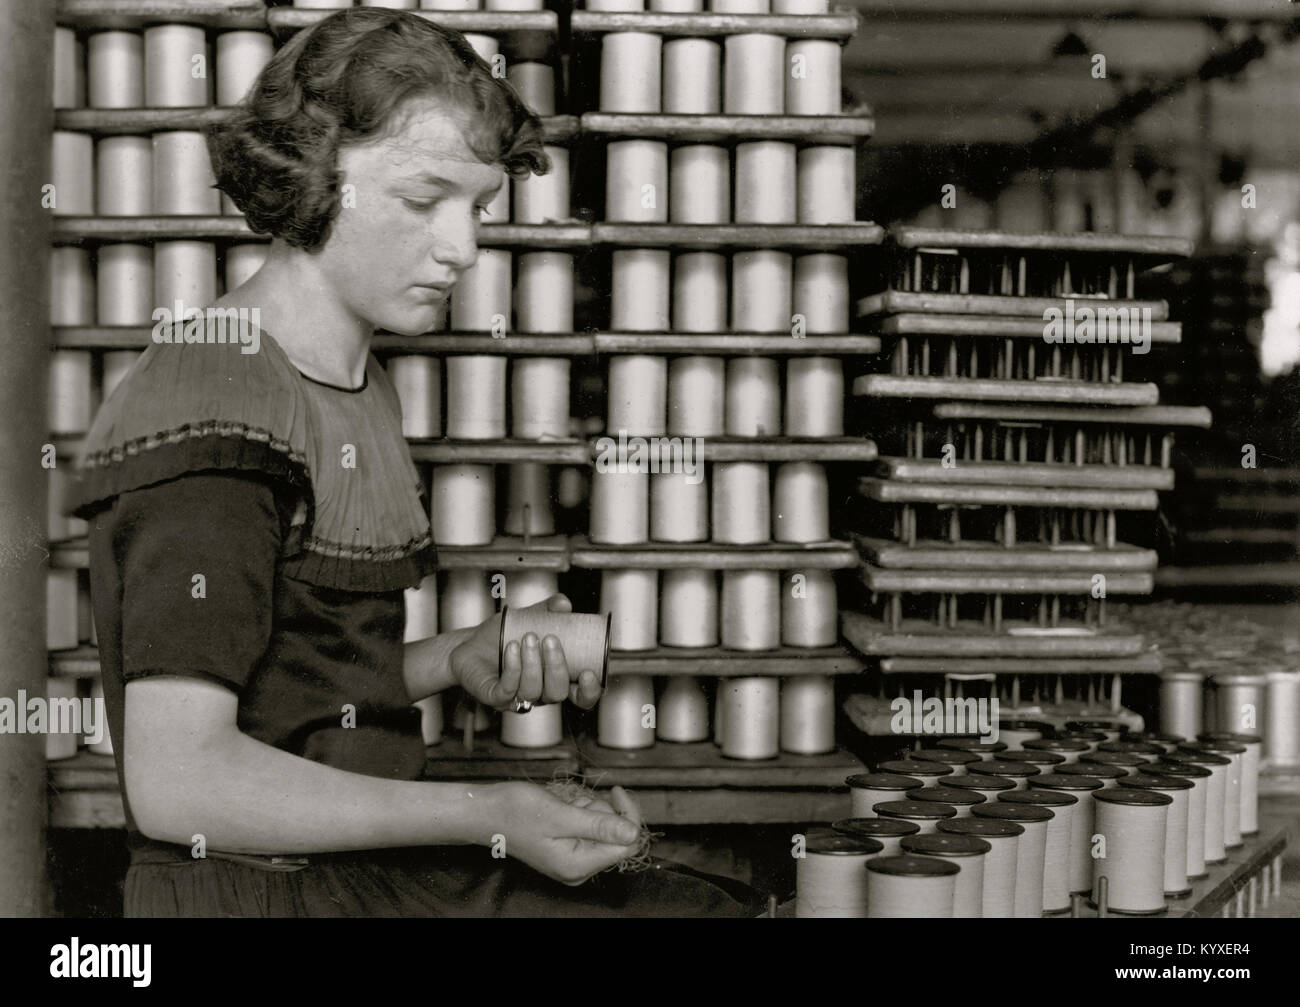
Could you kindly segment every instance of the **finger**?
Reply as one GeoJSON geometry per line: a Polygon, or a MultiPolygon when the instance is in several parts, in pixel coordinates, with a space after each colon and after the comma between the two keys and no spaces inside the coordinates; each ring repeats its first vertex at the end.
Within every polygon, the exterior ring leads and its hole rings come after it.
{"type": "Polygon", "coordinates": [[[614,808],[618,813],[634,823],[639,827],[643,821],[641,811],[638,805],[629,793],[620,786],[614,786],[611,791],[611,798],[614,808]]]}
{"type": "Polygon", "coordinates": [[[560,640],[549,634],[542,642],[542,658],[544,670],[543,698],[546,703],[562,703],[569,695],[569,671],[560,640]]]}
{"type": "Polygon", "coordinates": [[[598,701],[602,692],[598,677],[591,671],[583,671],[578,682],[571,685],[569,697],[574,704],[583,709],[591,709],[598,701]]]}
{"type": "Polygon", "coordinates": [[[519,641],[511,641],[505,646],[500,676],[491,675],[491,681],[486,691],[486,698],[479,696],[495,708],[504,709],[511,704],[519,688],[523,665],[519,641]]]}
{"type": "Polygon", "coordinates": [[[521,676],[515,694],[515,698],[532,703],[540,702],[543,693],[544,683],[544,674],[538,637],[532,632],[524,634],[522,649],[522,667],[521,676]]]}
{"type": "Polygon", "coordinates": [[[550,596],[545,603],[548,611],[557,612],[563,612],[567,613],[572,611],[572,604],[565,594],[557,593],[550,596]]]}
{"type": "MultiPolygon", "coordinates": [[[[614,845],[621,847],[631,847],[639,840],[640,832],[639,823],[621,815],[583,808],[570,808],[571,823],[566,831],[569,837],[614,845]]],[[[621,859],[624,854],[620,854],[614,861],[621,859]]]]}

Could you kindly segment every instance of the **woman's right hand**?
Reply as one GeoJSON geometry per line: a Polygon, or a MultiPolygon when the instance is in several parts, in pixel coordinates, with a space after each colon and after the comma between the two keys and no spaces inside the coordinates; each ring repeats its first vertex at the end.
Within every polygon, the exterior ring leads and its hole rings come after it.
{"type": "Polygon", "coordinates": [[[551,878],[567,885],[576,886],[638,852],[641,820],[639,808],[621,787],[614,787],[610,794],[612,806],[601,801],[567,803],[534,784],[510,782],[494,785],[493,796],[499,802],[506,855],[518,859],[551,878]]]}

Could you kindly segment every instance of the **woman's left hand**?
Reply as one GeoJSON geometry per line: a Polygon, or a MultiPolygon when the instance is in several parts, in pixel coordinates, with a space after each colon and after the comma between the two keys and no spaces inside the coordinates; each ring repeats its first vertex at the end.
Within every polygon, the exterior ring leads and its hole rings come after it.
{"type": "MultiPolygon", "coordinates": [[[[501,628],[499,613],[473,629],[466,640],[453,649],[450,659],[451,669],[460,685],[480,702],[499,710],[513,709],[517,700],[533,704],[562,702],[566,697],[585,710],[594,706],[601,694],[598,677],[589,671],[584,671],[577,682],[570,682],[569,670],[559,639],[551,635],[541,640],[530,632],[521,640],[506,643],[503,660],[498,652],[501,628]]],[[[563,594],[556,594],[534,606],[557,612],[570,612],[573,606],[563,594]]]]}

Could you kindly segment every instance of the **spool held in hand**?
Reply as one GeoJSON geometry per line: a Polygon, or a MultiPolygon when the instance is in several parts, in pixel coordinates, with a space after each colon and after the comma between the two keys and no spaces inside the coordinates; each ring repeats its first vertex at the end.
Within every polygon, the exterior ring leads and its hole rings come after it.
{"type": "Polygon", "coordinates": [[[498,673],[503,672],[505,645],[511,641],[520,641],[531,631],[541,640],[550,635],[559,638],[568,665],[571,681],[576,682],[584,671],[590,671],[597,675],[603,690],[607,681],[609,661],[609,646],[612,615],[556,612],[537,606],[516,609],[504,604],[501,611],[498,673]]]}

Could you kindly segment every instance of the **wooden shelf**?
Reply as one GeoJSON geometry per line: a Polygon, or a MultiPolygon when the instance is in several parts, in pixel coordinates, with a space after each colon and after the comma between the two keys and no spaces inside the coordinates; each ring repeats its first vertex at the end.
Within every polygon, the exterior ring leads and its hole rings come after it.
{"type": "Polygon", "coordinates": [[[958,401],[933,405],[933,416],[940,420],[992,420],[1013,423],[1062,423],[1130,425],[1134,426],[1211,428],[1212,412],[1204,407],[1167,406],[1117,407],[1079,407],[1059,405],[990,404],[958,401]]]}
{"type": "Polygon", "coordinates": [[[975,461],[960,460],[952,466],[945,466],[940,459],[915,459],[899,457],[877,459],[873,467],[873,474],[882,478],[909,483],[952,485],[970,485],[1027,486],[1079,489],[1105,489],[1166,491],[1174,488],[1174,470],[1149,465],[1064,464],[1060,463],[975,461]]]}
{"type": "Polygon", "coordinates": [[[858,482],[859,493],[869,499],[883,503],[920,503],[944,505],[1053,507],[1104,510],[1155,510],[1158,506],[1158,495],[1152,490],[1088,489],[1074,489],[1046,486],[978,485],[922,484],[863,477],[858,482]]]}
{"type": "MultiPolygon", "coordinates": [[[[411,10],[407,12],[435,22],[442,26],[466,33],[499,34],[528,34],[554,37],[558,36],[558,17],[554,11],[465,11],[411,10]]],[[[292,32],[312,25],[331,14],[333,10],[297,9],[290,7],[275,7],[268,10],[266,20],[270,27],[277,32],[292,32]]],[[[352,6],[344,0],[340,0],[339,8],[352,6]]]]}
{"type": "Polygon", "coordinates": [[[157,23],[183,23],[221,29],[265,29],[268,21],[266,5],[260,0],[58,0],[55,17],[57,24],[82,29],[137,29],[157,23]]]}
{"type": "Polygon", "coordinates": [[[954,399],[963,400],[1132,406],[1154,406],[1158,400],[1158,386],[1148,383],[1110,383],[1052,379],[1015,380],[901,376],[885,374],[871,374],[858,377],[853,384],[853,394],[879,398],[954,399]]]}
{"type": "Polygon", "coordinates": [[[631,31],[681,37],[714,37],[746,33],[781,35],[793,39],[830,39],[846,41],[858,30],[858,15],[850,12],[814,15],[749,14],[631,12],[602,12],[574,10],[569,24],[573,35],[599,35],[607,33],[631,31]]]}
{"type": "Polygon", "coordinates": [[[101,670],[98,648],[92,645],[87,645],[72,649],[49,652],[49,672],[51,676],[79,678],[96,678],[100,676],[101,670]]]}
{"type": "Polygon", "coordinates": [[[591,458],[588,443],[581,441],[464,440],[432,439],[408,439],[411,455],[414,461],[447,464],[493,464],[538,463],[552,465],[587,465],[591,458]]]}
{"type": "Polygon", "coordinates": [[[767,651],[739,651],[720,648],[676,648],[664,647],[642,652],[611,651],[610,675],[636,675],[706,677],[839,675],[860,673],[865,667],[862,660],[842,646],[821,648],[783,647],[767,651]]]}
{"type": "MultiPolygon", "coordinates": [[[[949,572],[930,570],[889,570],[866,565],[861,568],[862,580],[870,590],[890,593],[994,594],[1062,595],[1091,596],[1094,585],[1093,574],[1085,572],[1007,571],[996,570],[949,572]]],[[[1150,594],[1153,588],[1153,574],[1118,571],[1106,573],[1106,594],[1150,594]]]]}
{"type": "Polygon", "coordinates": [[[742,142],[758,140],[784,140],[821,145],[852,145],[874,133],[874,119],[868,114],[824,116],[701,115],[648,114],[589,112],[581,115],[580,128],[582,133],[618,137],[655,138],[681,142],[742,142]]]}
{"type": "Polygon", "coordinates": [[[951,628],[920,620],[904,620],[899,629],[892,629],[883,621],[858,612],[844,611],[841,615],[843,634],[856,650],[868,656],[928,657],[1084,658],[1128,657],[1143,653],[1146,648],[1144,638],[1127,627],[1105,628],[1076,626],[1047,630],[1028,624],[1004,623],[1003,632],[993,632],[975,623],[964,621],[951,628]]]}
{"type": "Polygon", "coordinates": [[[806,545],[768,542],[750,545],[730,545],[712,542],[678,543],[648,543],[632,545],[610,545],[594,543],[582,535],[571,538],[571,562],[574,567],[586,569],[699,569],[732,570],[768,569],[781,570],[828,570],[853,568],[858,565],[857,554],[849,543],[836,541],[806,545]]]}
{"type": "Polygon", "coordinates": [[[426,335],[408,336],[389,334],[376,334],[372,342],[372,351],[384,353],[426,353],[435,354],[586,357],[595,353],[595,344],[591,335],[572,333],[550,334],[518,334],[496,337],[480,333],[454,333],[438,332],[426,335]]]}
{"type": "Polygon", "coordinates": [[[741,224],[599,223],[592,225],[592,237],[595,244],[641,248],[700,249],[718,249],[722,248],[819,250],[841,252],[847,247],[877,245],[883,239],[884,229],[871,221],[848,224],[815,225],[799,224],[741,224]]]}
{"type": "Polygon", "coordinates": [[[669,333],[601,332],[594,336],[595,352],[606,354],[720,355],[823,356],[865,356],[879,354],[881,342],[878,336],[853,334],[829,335],[809,335],[799,339],[787,333],[669,333]]]}
{"type": "MultiPolygon", "coordinates": [[[[1048,309],[1064,310],[1066,297],[1001,296],[954,293],[922,293],[887,290],[859,299],[856,306],[858,317],[919,313],[949,315],[963,315],[1042,318],[1048,309]]],[[[1152,321],[1165,321],[1168,317],[1168,304],[1163,301],[1138,301],[1103,299],[1079,296],[1074,298],[1076,304],[1097,307],[1150,310],[1152,321]]]]}
{"type": "Polygon", "coordinates": [[[1152,653],[1127,657],[1091,658],[933,657],[886,657],[880,659],[880,671],[885,674],[929,674],[1076,675],[1159,674],[1162,668],[1159,655],[1152,653]]]}
{"type": "Polygon", "coordinates": [[[569,569],[570,563],[567,539],[563,536],[536,537],[526,540],[518,537],[499,536],[488,546],[458,546],[435,544],[439,569],[478,569],[485,570],[542,569],[563,572],[569,569]]]}
{"type": "Polygon", "coordinates": [[[989,230],[963,230],[917,227],[899,227],[890,230],[890,243],[902,249],[917,250],[925,248],[1024,251],[1052,253],[1091,253],[1147,257],[1166,261],[1190,256],[1193,246],[1190,240],[1176,237],[1105,234],[1089,232],[1055,233],[1024,233],[989,230]]]}
{"type": "Polygon", "coordinates": [[[854,535],[854,542],[864,558],[877,567],[891,569],[934,570],[1041,570],[1096,573],[1113,571],[1151,573],[1157,568],[1157,555],[1155,551],[1122,544],[1110,549],[1081,544],[1064,544],[1056,546],[1033,542],[1018,543],[1010,549],[998,543],[922,541],[912,547],[893,541],[854,535]]]}
{"type": "Polygon", "coordinates": [[[830,463],[839,462],[869,462],[877,457],[876,445],[869,438],[845,437],[810,439],[722,438],[706,437],[699,458],[710,463],[748,461],[779,463],[797,461],[830,463]]]}
{"type": "MultiPolygon", "coordinates": [[[[878,331],[883,334],[952,337],[1010,338],[1044,340],[1044,319],[1012,316],[999,316],[909,313],[890,315],[878,319],[878,331]]],[[[1178,345],[1181,341],[1181,322],[1151,322],[1149,336],[1152,345],[1178,345]]],[[[1124,346],[1132,344],[1099,341],[1095,343],[1074,343],[1044,344],[1045,350],[1060,347],[1077,346],[1081,347],[1124,346]]]]}

